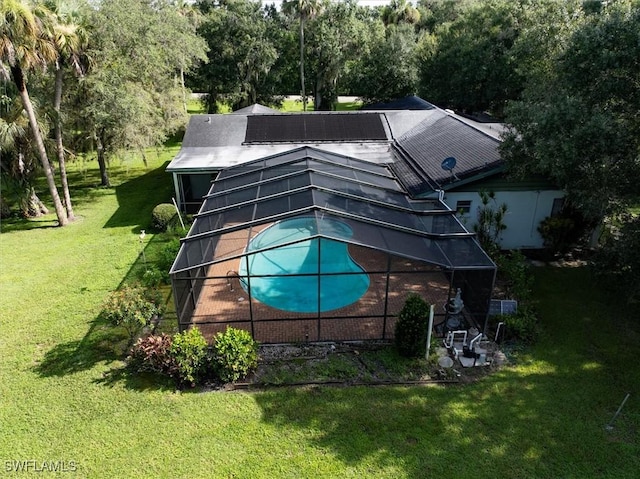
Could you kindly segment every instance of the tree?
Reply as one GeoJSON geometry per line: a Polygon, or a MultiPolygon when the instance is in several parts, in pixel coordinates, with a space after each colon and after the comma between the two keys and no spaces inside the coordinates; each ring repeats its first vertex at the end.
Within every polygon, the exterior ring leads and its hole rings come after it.
{"type": "Polygon", "coordinates": [[[637,200],[640,177],[640,120],[637,114],[640,109],[640,65],[637,60],[640,56],[639,30],[640,18],[640,2],[620,0],[597,13],[583,16],[547,69],[541,69],[535,81],[528,84],[522,99],[511,104],[507,111],[507,119],[511,127],[501,148],[513,175],[522,177],[536,173],[548,176],[567,191],[569,201],[588,219],[599,219],[625,210],[630,201],[637,200]]]}
{"type": "Polygon", "coordinates": [[[419,26],[420,29],[430,33],[435,32],[437,28],[453,22],[459,18],[471,3],[478,1],[476,0],[418,0],[417,5],[417,9],[420,15],[419,26]]]}
{"type": "Polygon", "coordinates": [[[298,17],[299,23],[299,39],[300,61],[299,60],[300,71],[301,93],[303,105],[303,110],[306,111],[307,100],[305,86],[304,51],[305,51],[304,30],[305,22],[316,17],[325,7],[325,0],[284,0],[282,4],[283,11],[298,17]]]}
{"type": "Polygon", "coordinates": [[[518,67],[520,59],[514,55],[514,48],[522,29],[527,23],[527,2],[514,2],[498,0],[484,2],[472,3],[452,22],[436,29],[436,45],[422,60],[420,94],[440,106],[450,108],[471,114],[488,110],[497,117],[502,117],[506,101],[518,98],[525,81],[525,75],[518,67]]]}
{"type": "Polygon", "coordinates": [[[381,16],[385,26],[402,24],[400,23],[417,24],[420,20],[420,12],[415,8],[406,0],[392,0],[390,3],[382,8],[381,16]]]}
{"type": "Polygon", "coordinates": [[[64,227],[68,222],[65,211],[59,196],[52,171],[34,109],[28,93],[26,78],[26,73],[31,69],[45,66],[56,59],[56,51],[45,27],[45,20],[49,12],[40,5],[33,9],[23,0],[4,0],[0,5],[0,52],[4,71],[4,63],[8,64],[14,82],[16,86],[24,108],[27,114],[54,206],[59,225],[64,227]]]}
{"type": "MultiPolygon", "coordinates": [[[[5,84],[5,88],[9,88],[8,95],[3,95],[0,116],[0,186],[2,207],[1,218],[10,216],[12,206],[17,204],[21,216],[27,218],[40,216],[49,212],[37,195],[33,184],[38,171],[37,166],[38,162],[33,137],[30,133],[29,119],[24,114],[24,109],[16,92],[10,89],[11,85],[5,84]]],[[[46,131],[48,126],[39,122],[40,131],[46,131]]],[[[34,104],[34,108],[37,113],[37,105],[34,104]]],[[[42,114],[37,117],[43,118],[42,114]]]]}
{"type": "Polygon", "coordinates": [[[314,108],[318,110],[331,110],[337,101],[339,80],[346,73],[348,64],[356,60],[367,46],[369,33],[367,29],[369,25],[361,14],[362,10],[355,0],[347,0],[339,3],[328,3],[322,13],[308,23],[307,28],[309,34],[308,50],[309,68],[313,82],[314,108]]]}
{"type": "Polygon", "coordinates": [[[473,229],[482,248],[493,257],[499,250],[501,234],[507,227],[504,221],[508,208],[506,203],[498,204],[493,191],[480,191],[479,194],[482,205],[478,207],[477,214],[477,220],[473,227],[473,229]]]}
{"type": "Polygon", "coordinates": [[[202,21],[202,15],[191,3],[184,0],[177,0],[174,5],[180,21],[186,19],[186,25],[191,28],[186,29],[180,28],[175,29],[181,35],[179,41],[185,46],[181,51],[181,55],[177,58],[183,97],[183,104],[185,112],[187,111],[187,91],[185,83],[185,72],[189,71],[200,61],[205,62],[207,59],[203,45],[203,39],[198,36],[194,36],[202,21]]]}
{"type": "Polygon", "coordinates": [[[55,61],[55,83],[53,107],[54,111],[54,132],[56,144],[56,149],[59,165],[59,171],[67,216],[70,221],[74,220],[74,215],[66,171],[65,150],[63,142],[63,122],[61,109],[63,89],[64,67],[68,63],[78,75],[82,75],[84,69],[82,63],[83,52],[87,45],[88,40],[86,31],[79,11],[67,7],[65,3],[59,0],[46,2],[52,13],[52,38],[58,55],[55,61]]]}
{"type": "Polygon", "coordinates": [[[601,281],[604,287],[618,298],[622,297],[625,301],[617,301],[618,306],[628,306],[633,307],[637,310],[640,304],[640,215],[623,214],[616,218],[614,227],[604,236],[602,247],[597,251],[594,261],[596,275],[601,281]]]}
{"type": "Polygon", "coordinates": [[[356,63],[354,84],[351,89],[363,99],[364,103],[368,104],[380,102],[387,102],[416,93],[418,78],[418,68],[415,60],[416,56],[416,35],[412,26],[407,24],[389,25],[381,36],[373,40],[369,51],[364,53],[361,59],[356,63]]]}
{"type": "Polygon", "coordinates": [[[205,56],[206,45],[197,39],[193,27],[170,3],[150,0],[131,2],[124,0],[103,0],[97,9],[93,10],[90,18],[91,30],[88,52],[93,61],[92,68],[80,82],[76,97],[80,98],[78,115],[85,134],[95,142],[103,187],[110,184],[107,168],[108,157],[122,150],[144,151],[147,147],[161,144],[171,134],[186,124],[186,113],[183,107],[183,92],[178,76],[179,70],[205,56]]]}
{"type": "Polygon", "coordinates": [[[277,92],[271,77],[272,69],[279,55],[270,25],[272,17],[266,15],[259,2],[244,0],[227,0],[216,7],[205,9],[203,21],[198,31],[209,45],[208,60],[207,64],[200,68],[194,80],[207,95],[207,110],[212,113],[217,112],[218,102],[227,102],[235,109],[260,102],[271,103],[277,92]]]}

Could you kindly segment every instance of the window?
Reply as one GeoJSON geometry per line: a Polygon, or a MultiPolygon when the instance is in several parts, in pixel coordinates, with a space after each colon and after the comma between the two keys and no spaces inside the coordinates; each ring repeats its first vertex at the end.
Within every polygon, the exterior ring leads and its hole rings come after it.
{"type": "Polygon", "coordinates": [[[470,213],[471,207],[471,203],[473,203],[469,200],[461,200],[456,202],[456,212],[460,214],[465,214],[470,213]]]}

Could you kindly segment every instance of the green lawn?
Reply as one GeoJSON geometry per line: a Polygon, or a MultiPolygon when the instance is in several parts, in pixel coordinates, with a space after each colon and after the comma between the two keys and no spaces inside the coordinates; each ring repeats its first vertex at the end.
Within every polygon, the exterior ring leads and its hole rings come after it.
{"type": "MultiPolygon", "coordinates": [[[[301,100],[287,99],[283,101],[281,110],[285,112],[303,112],[303,106],[301,100]]],[[[191,98],[188,102],[188,112],[191,114],[202,114],[206,113],[203,103],[197,99],[191,98]]],[[[336,105],[336,111],[350,111],[357,110],[362,106],[361,102],[355,101],[353,102],[341,102],[336,105]]],[[[228,113],[231,111],[229,106],[220,104],[220,113],[228,113]]],[[[307,111],[313,111],[313,101],[309,100],[307,107],[307,111]]]]}
{"type": "MultiPolygon", "coordinates": [[[[74,196],[79,220],[66,228],[53,228],[53,217],[31,222],[3,222],[0,240],[0,455],[2,471],[11,478],[12,461],[75,461],[78,477],[125,478],[129,477],[344,478],[352,477],[421,478],[636,478],[640,467],[640,373],[638,324],[626,320],[600,296],[585,268],[537,269],[535,286],[544,333],[540,342],[513,365],[474,384],[446,387],[278,388],[261,392],[176,392],[170,387],[123,374],[118,354],[123,335],[100,324],[96,319],[105,296],[129,276],[140,251],[139,230],[148,228],[152,206],[171,198],[171,179],[163,170],[172,152],[150,160],[149,169],[133,161],[112,167],[113,188],[99,189],[96,164],[73,165],[74,196]],[[610,433],[604,429],[627,392],[632,394],[610,433]]],[[[148,233],[149,244],[156,240],[148,233]]]]}
{"type": "MultiPolygon", "coordinates": [[[[303,106],[301,100],[287,99],[283,103],[281,110],[287,112],[303,112],[303,106]]],[[[336,111],[351,111],[360,109],[363,103],[356,101],[352,102],[343,102],[337,103],[336,107],[336,111]]],[[[310,98],[307,104],[307,111],[314,111],[313,102],[310,98]]]]}

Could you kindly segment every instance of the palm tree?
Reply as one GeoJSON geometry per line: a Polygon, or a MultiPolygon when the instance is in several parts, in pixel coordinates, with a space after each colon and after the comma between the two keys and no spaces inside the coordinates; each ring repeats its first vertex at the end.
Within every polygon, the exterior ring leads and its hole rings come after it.
{"type": "Polygon", "coordinates": [[[300,70],[301,92],[303,106],[303,110],[306,111],[306,107],[307,99],[305,89],[304,62],[304,27],[305,21],[314,17],[320,13],[324,5],[322,0],[283,0],[282,7],[285,12],[295,14],[299,20],[300,57],[300,70]]]}
{"type": "MultiPolygon", "coordinates": [[[[24,109],[19,98],[13,95],[9,101],[9,97],[5,97],[0,113],[0,178],[2,191],[0,195],[0,217],[4,218],[11,213],[7,199],[17,202],[21,215],[26,218],[36,217],[49,212],[36,193],[33,183],[36,170],[37,155],[33,146],[33,137],[30,133],[29,119],[24,116],[24,109]]],[[[3,80],[11,81],[2,69],[3,80]]],[[[41,129],[46,129],[47,125],[40,125],[41,129]]],[[[33,107],[37,110],[37,105],[33,107]]]]}
{"type": "Polygon", "coordinates": [[[60,227],[69,223],[57,190],[51,166],[48,158],[43,139],[26,85],[25,72],[38,66],[44,66],[54,61],[57,57],[57,52],[53,44],[46,34],[41,16],[46,11],[39,6],[33,9],[23,0],[3,0],[0,4],[0,59],[3,65],[8,64],[14,82],[16,86],[24,108],[27,114],[36,145],[45,174],[60,227]]]}
{"type": "Polygon", "coordinates": [[[65,152],[62,135],[62,121],[61,108],[63,87],[64,69],[65,64],[70,64],[78,75],[83,75],[83,67],[81,62],[83,55],[83,51],[86,47],[88,38],[79,18],[79,12],[66,7],[64,2],[60,0],[49,0],[46,5],[52,13],[50,25],[50,35],[58,54],[55,64],[55,79],[54,110],[55,114],[54,123],[54,130],[61,182],[64,198],[64,202],[68,219],[71,221],[75,218],[70,195],[66,171],[65,152]]]}
{"type": "Polygon", "coordinates": [[[420,12],[415,8],[406,0],[392,0],[389,4],[383,7],[381,16],[384,24],[388,26],[392,24],[396,25],[400,23],[417,24],[420,20],[420,12]]]}

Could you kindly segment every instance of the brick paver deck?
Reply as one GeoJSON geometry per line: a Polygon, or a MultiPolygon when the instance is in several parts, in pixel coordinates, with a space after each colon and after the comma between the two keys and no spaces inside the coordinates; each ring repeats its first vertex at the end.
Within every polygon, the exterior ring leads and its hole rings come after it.
{"type": "MultiPolygon", "coordinates": [[[[273,308],[256,300],[251,301],[234,273],[239,269],[239,259],[219,263],[211,266],[192,319],[207,337],[211,337],[228,326],[245,329],[252,332],[256,340],[265,343],[366,340],[392,339],[395,319],[410,292],[418,293],[428,302],[436,305],[436,314],[440,314],[448,298],[449,282],[444,273],[436,267],[420,262],[393,257],[389,282],[386,321],[385,316],[385,296],[387,292],[387,253],[349,244],[349,252],[353,259],[370,275],[370,285],[367,291],[357,302],[342,308],[318,314],[293,313],[273,308]],[[251,325],[251,311],[254,319],[251,325]]],[[[247,241],[248,230],[223,235],[216,248],[215,258],[242,253],[247,241]]],[[[258,233],[254,228],[251,235],[258,233]]]]}

